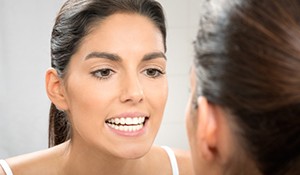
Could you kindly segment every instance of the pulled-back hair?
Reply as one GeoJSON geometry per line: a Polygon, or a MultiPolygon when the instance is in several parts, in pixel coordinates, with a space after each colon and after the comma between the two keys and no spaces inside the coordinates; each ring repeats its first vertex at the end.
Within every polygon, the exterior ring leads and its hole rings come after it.
{"type": "Polygon", "coordinates": [[[210,103],[218,105],[229,111],[230,115],[225,116],[240,129],[236,132],[238,145],[244,150],[248,158],[253,161],[262,175],[293,175],[300,174],[300,0],[205,0],[204,6],[200,22],[200,29],[195,44],[196,55],[195,62],[197,77],[197,96],[205,96],[210,103]]]}
{"type": "MultiPolygon", "coordinates": [[[[166,30],[164,13],[160,4],[154,0],[68,0],[62,7],[57,17],[53,28],[51,40],[51,66],[57,71],[59,76],[63,79],[72,55],[76,52],[85,36],[87,36],[90,31],[95,24],[116,13],[136,13],[149,18],[161,32],[166,51],[166,30]]],[[[58,110],[52,102],[50,110],[49,127],[49,147],[57,145],[71,138],[71,125],[65,112],[58,110]]]]}

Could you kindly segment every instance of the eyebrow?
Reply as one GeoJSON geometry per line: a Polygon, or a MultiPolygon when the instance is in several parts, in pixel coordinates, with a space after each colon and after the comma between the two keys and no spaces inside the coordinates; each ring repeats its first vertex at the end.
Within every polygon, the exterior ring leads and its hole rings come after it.
{"type": "Polygon", "coordinates": [[[158,58],[164,58],[166,61],[167,59],[166,55],[162,52],[154,52],[152,53],[147,54],[143,57],[143,61],[147,61],[158,58]]]}
{"type": "MultiPolygon", "coordinates": [[[[105,52],[92,52],[86,56],[85,59],[86,60],[93,58],[102,58],[107,59],[112,61],[116,61],[118,62],[122,61],[121,57],[119,55],[111,53],[105,52]]],[[[162,52],[154,52],[147,54],[143,56],[142,61],[148,61],[154,59],[161,58],[165,58],[163,59],[167,60],[166,55],[162,52]]]]}
{"type": "Polygon", "coordinates": [[[104,52],[92,52],[86,56],[85,59],[86,60],[93,58],[102,58],[107,59],[113,61],[121,61],[121,59],[118,55],[110,53],[104,52]]]}

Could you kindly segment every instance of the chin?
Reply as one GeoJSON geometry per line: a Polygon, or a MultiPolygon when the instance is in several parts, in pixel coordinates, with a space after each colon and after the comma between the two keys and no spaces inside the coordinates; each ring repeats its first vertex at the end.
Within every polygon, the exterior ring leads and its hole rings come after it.
{"type": "Polygon", "coordinates": [[[120,156],[121,157],[125,159],[137,159],[141,158],[147,154],[151,148],[152,144],[150,144],[144,145],[146,144],[138,145],[133,144],[126,146],[122,146],[119,151],[122,149],[122,152],[119,152],[120,156]]]}

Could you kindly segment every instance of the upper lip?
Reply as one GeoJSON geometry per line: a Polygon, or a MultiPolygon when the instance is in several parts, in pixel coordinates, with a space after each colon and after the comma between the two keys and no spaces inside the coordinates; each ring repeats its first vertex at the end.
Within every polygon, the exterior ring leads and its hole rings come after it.
{"type": "Polygon", "coordinates": [[[106,121],[111,120],[109,119],[122,118],[129,118],[144,117],[149,118],[149,115],[145,113],[141,112],[125,112],[123,113],[122,113],[115,115],[112,117],[107,118],[106,121]]]}

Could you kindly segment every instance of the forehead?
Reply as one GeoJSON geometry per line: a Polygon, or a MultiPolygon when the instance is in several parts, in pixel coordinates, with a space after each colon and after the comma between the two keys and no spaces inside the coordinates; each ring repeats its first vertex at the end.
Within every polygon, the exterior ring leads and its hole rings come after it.
{"type": "Polygon", "coordinates": [[[118,52],[118,50],[131,50],[135,49],[135,51],[141,50],[145,50],[146,46],[150,49],[155,49],[160,51],[164,51],[163,40],[161,32],[149,18],[138,14],[132,13],[129,14],[125,13],[118,13],[110,16],[94,24],[87,36],[83,40],[78,50],[84,50],[88,48],[93,50],[100,48],[108,52],[118,52]]]}
{"type": "Polygon", "coordinates": [[[130,37],[133,39],[141,38],[145,38],[146,36],[151,37],[153,37],[153,33],[161,37],[161,34],[159,30],[155,25],[148,17],[142,16],[138,14],[132,13],[133,14],[122,13],[118,13],[110,16],[94,24],[90,31],[86,37],[86,40],[91,40],[96,36],[100,36],[104,39],[105,38],[118,38],[119,40],[124,39],[130,37]]]}
{"type": "Polygon", "coordinates": [[[97,23],[101,26],[102,30],[109,29],[112,27],[118,26],[124,28],[131,29],[135,28],[139,29],[148,28],[151,26],[151,27],[156,28],[155,24],[153,23],[151,19],[145,16],[135,13],[127,13],[123,12],[125,13],[116,13],[111,15],[107,17],[99,23],[97,23]],[[141,24],[145,24],[143,26],[139,25],[141,24]]]}

